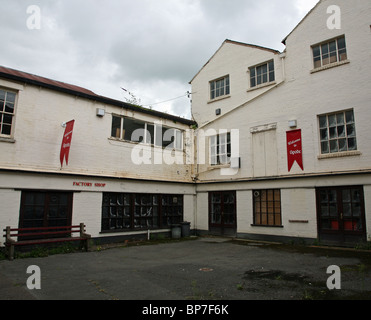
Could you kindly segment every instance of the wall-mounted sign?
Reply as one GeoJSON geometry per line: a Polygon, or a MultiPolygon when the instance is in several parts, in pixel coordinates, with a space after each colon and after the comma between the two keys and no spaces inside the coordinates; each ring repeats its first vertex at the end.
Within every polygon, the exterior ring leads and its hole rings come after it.
{"type": "Polygon", "coordinates": [[[60,159],[61,167],[63,167],[63,163],[64,159],[66,159],[66,163],[68,166],[69,153],[71,145],[73,131],[75,120],[73,120],[66,123],[65,130],[63,137],[60,154],[60,159]]]}
{"type": "Polygon", "coordinates": [[[303,163],[302,144],[302,138],[301,129],[297,130],[289,131],[287,133],[287,148],[288,164],[288,168],[289,172],[291,171],[292,167],[295,162],[296,161],[299,166],[303,171],[304,169],[303,163]]]}
{"type": "Polygon", "coordinates": [[[106,187],[106,184],[104,183],[100,183],[84,182],[73,182],[73,186],[84,187],[95,187],[102,188],[106,187]]]}

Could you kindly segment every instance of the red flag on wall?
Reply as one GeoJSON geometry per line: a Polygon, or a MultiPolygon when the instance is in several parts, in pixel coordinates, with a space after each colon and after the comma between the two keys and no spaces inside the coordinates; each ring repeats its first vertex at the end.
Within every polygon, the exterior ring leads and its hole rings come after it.
{"type": "Polygon", "coordinates": [[[75,120],[73,120],[66,123],[65,131],[63,137],[60,154],[60,160],[62,168],[64,159],[66,159],[66,163],[68,166],[69,153],[71,145],[73,131],[75,120]]]}
{"type": "Polygon", "coordinates": [[[295,161],[296,161],[302,170],[304,170],[303,162],[302,145],[302,138],[301,129],[297,130],[289,131],[287,133],[287,146],[288,164],[288,168],[289,172],[290,172],[295,161]]]}

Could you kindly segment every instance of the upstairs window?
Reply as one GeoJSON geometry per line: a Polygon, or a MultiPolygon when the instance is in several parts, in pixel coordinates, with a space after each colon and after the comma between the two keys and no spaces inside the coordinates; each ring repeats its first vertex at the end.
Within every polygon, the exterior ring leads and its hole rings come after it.
{"type": "Polygon", "coordinates": [[[226,76],[222,78],[217,80],[215,80],[210,82],[210,99],[212,100],[220,97],[225,96],[230,94],[230,81],[229,76],[226,76]]]}
{"type": "Polygon", "coordinates": [[[345,38],[344,36],[338,38],[318,45],[312,46],[313,55],[314,63],[314,69],[318,68],[335,63],[347,60],[347,54],[345,38]]]}
{"type": "Polygon", "coordinates": [[[153,145],[165,148],[170,148],[179,150],[183,150],[183,131],[173,128],[169,128],[135,119],[113,115],[112,120],[111,137],[117,139],[153,145]]]}
{"type": "Polygon", "coordinates": [[[357,143],[355,122],[353,110],[349,110],[333,114],[323,115],[319,117],[320,136],[321,148],[321,154],[332,154],[341,152],[352,151],[357,151],[357,143]]]}
{"type": "Polygon", "coordinates": [[[16,93],[7,91],[0,89],[0,136],[9,137],[11,136],[13,123],[14,122],[16,93]]]}
{"type": "Polygon", "coordinates": [[[260,85],[271,82],[274,82],[275,80],[274,61],[272,60],[270,61],[260,65],[249,68],[250,72],[250,87],[253,88],[260,85]]]}

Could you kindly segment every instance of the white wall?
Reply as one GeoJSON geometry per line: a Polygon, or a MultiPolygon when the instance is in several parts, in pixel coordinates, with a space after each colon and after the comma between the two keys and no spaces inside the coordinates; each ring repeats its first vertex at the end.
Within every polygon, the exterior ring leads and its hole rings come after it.
{"type": "Polygon", "coordinates": [[[122,236],[134,234],[140,234],[144,231],[122,232],[101,234],[102,204],[102,200],[103,192],[107,192],[167,194],[178,194],[184,196],[184,220],[190,222],[192,230],[195,225],[195,210],[194,208],[195,186],[191,184],[175,183],[163,183],[151,181],[144,182],[121,179],[116,179],[88,177],[84,178],[74,175],[41,174],[31,173],[21,173],[9,172],[0,174],[0,229],[2,230],[7,226],[18,227],[21,201],[21,190],[49,190],[73,192],[73,201],[72,224],[77,225],[84,222],[87,227],[86,232],[94,237],[122,236]],[[93,184],[90,186],[76,186],[73,182],[87,182],[93,184]],[[98,184],[104,184],[104,187],[95,186],[96,182],[98,184]]]}
{"type": "Polygon", "coordinates": [[[258,89],[250,90],[250,80],[249,67],[264,63],[273,59],[275,64],[275,75],[276,79],[275,83],[280,83],[283,77],[282,72],[281,60],[277,52],[270,50],[242,44],[232,41],[226,40],[211,59],[200,71],[191,82],[192,86],[192,115],[201,128],[210,121],[219,118],[215,113],[215,110],[220,108],[223,116],[227,113],[245,102],[253,99],[271,87],[265,87],[258,89]],[[230,96],[223,99],[215,99],[215,101],[210,101],[210,82],[227,75],[230,77],[230,96]]]}
{"type": "Polygon", "coordinates": [[[19,209],[21,198],[21,192],[13,189],[4,189],[0,188],[0,201],[1,205],[0,214],[0,232],[1,230],[0,247],[4,243],[5,239],[3,236],[4,232],[2,231],[8,226],[14,228],[18,228],[19,214],[19,209]]]}
{"type": "MultiPolygon", "coordinates": [[[[318,5],[313,11],[294,31],[288,38],[285,62],[286,78],[284,83],[270,88],[264,94],[253,100],[248,100],[243,89],[239,92],[231,91],[231,98],[222,101],[232,107],[240,105],[233,111],[218,118],[201,128],[203,130],[238,129],[240,133],[239,146],[241,158],[241,168],[237,174],[231,177],[222,175],[221,170],[208,164],[198,166],[199,180],[204,181],[239,179],[249,179],[253,177],[265,177],[339,172],[371,169],[371,145],[369,137],[369,120],[371,116],[370,102],[371,96],[370,85],[371,63],[370,65],[371,37],[369,22],[371,10],[371,2],[359,0],[354,2],[346,1],[333,1],[327,0],[318,5]],[[319,115],[342,111],[354,109],[358,150],[354,152],[335,154],[325,157],[321,157],[318,119],[319,115]],[[313,68],[312,45],[340,36],[345,34],[349,63],[311,74],[313,68]],[[266,154],[254,152],[253,134],[252,129],[274,124],[276,134],[271,137],[276,140],[276,148],[270,148],[270,152],[278,152],[268,158],[277,160],[277,174],[263,166],[266,161],[266,154]],[[287,149],[286,132],[290,130],[288,120],[297,120],[298,127],[302,132],[304,171],[295,163],[293,169],[289,173],[287,162],[287,149]],[[342,30],[329,30],[326,25],[329,16],[326,12],[327,7],[332,4],[340,5],[342,14],[342,30]],[[258,172],[254,172],[254,168],[259,168],[258,172]]],[[[211,116],[213,110],[208,109],[206,96],[208,80],[218,73],[223,74],[245,72],[249,65],[262,56],[258,49],[249,49],[227,43],[221,49],[192,82],[194,92],[203,92],[203,98],[199,97],[193,101],[193,111],[201,117],[211,116]],[[247,51],[246,57],[242,58],[234,51],[238,50],[247,51]],[[235,57],[233,63],[227,59],[229,55],[235,57]]],[[[245,85],[246,81],[237,77],[236,81],[245,85]]],[[[209,148],[206,144],[206,154],[209,148]]]]}
{"type": "Polygon", "coordinates": [[[41,88],[34,87],[29,85],[23,86],[23,91],[18,84],[0,80],[0,87],[18,89],[18,102],[16,106],[14,130],[14,143],[0,142],[0,164],[1,168],[84,174],[89,175],[163,180],[168,181],[190,181],[191,166],[185,164],[185,152],[177,152],[181,160],[181,164],[167,165],[164,161],[160,164],[155,164],[154,153],[161,153],[164,149],[156,147],[149,147],[152,153],[151,164],[134,164],[132,160],[132,152],[134,148],[138,148],[139,144],[111,139],[111,133],[112,113],[135,118],[152,123],[156,121],[163,121],[163,126],[185,130],[189,128],[185,125],[138,112],[129,111],[122,108],[104,104],[41,88]],[[75,123],[68,165],[61,168],[59,157],[64,129],[60,124],[74,119],[75,123]],[[96,108],[104,108],[107,114],[102,118],[96,116],[96,108]]]}

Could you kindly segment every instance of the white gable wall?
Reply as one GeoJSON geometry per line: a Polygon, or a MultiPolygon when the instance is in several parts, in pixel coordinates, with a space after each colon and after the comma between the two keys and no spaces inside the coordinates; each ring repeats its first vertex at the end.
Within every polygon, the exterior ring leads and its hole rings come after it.
{"type": "Polygon", "coordinates": [[[199,127],[202,127],[210,121],[219,118],[214,111],[220,108],[223,116],[246,101],[253,99],[267,90],[269,86],[254,90],[250,90],[250,80],[249,67],[264,63],[273,59],[275,64],[276,74],[276,83],[281,83],[283,76],[283,72],[279,55],[271,50],[253,47],[233,42],[226,40],[210,61],[205,65],[199,73],[192,81],[192,114],[199,127]],[[210,82],[228,75],[230,78],[230,96],[220,99],[210,100],[210,82]]]}

